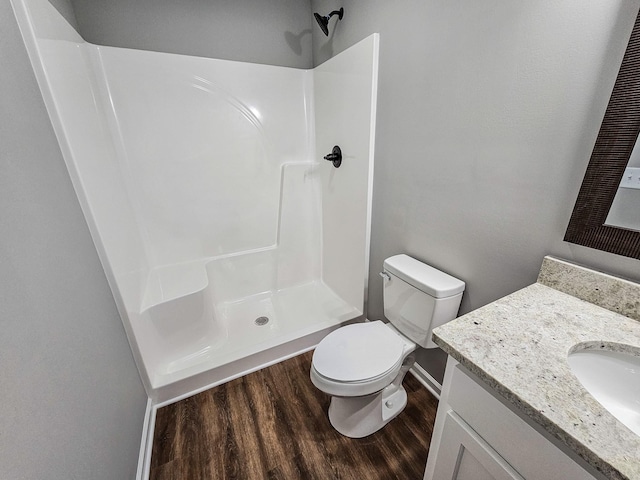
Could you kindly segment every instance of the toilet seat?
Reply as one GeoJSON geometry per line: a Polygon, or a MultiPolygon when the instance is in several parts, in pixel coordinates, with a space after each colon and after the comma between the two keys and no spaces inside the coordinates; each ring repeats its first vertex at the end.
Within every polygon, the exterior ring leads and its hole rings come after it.
{"type": "Polygon", "coordinates": [[[402,360],[403,348],[403,343],[399,336],[390,329],[381,321],[370,322],[350,325],[337,329],[325,337],[316,348],[313,357],[313,364],[317,372],[326,378],[340,382],[360,382],[375,378],[383,375],[393,368],[402,360]]]}
{"type": "Polygon", "coordinates": [[[316,348],[312,359],[311,380],[320,389],[332,395],[351,396],[366,395],[380,390],[388,385],[396,376],[406,355],[415,349],[416,345],[396,332],[394,328],[379,321],[349,325],[336,330],[323,339],[316,348]]]}

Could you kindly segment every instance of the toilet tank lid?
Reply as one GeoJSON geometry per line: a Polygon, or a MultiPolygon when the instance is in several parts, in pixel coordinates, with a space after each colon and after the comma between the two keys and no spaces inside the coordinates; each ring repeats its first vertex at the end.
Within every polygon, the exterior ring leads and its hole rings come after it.
{"type": "Polygon", "coordinates": [[[458,294],[464,291],[466,283],[435,268],[425,264],[405,254],[401,254],[387,258],[384,262],[384,270],[417,288],[435,298],[444,298],[458,294]]]}

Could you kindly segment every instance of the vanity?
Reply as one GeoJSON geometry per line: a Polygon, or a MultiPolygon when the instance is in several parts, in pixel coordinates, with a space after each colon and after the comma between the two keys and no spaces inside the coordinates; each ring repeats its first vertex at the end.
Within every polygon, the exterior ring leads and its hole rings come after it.
{"type": "Polygon", "coordinates": [[[640,377],[619,377],[609,362],[617,356],[637,361],[640,356],[640,285],[552,257],[545,257],[536,283],[459,318],[434,330],[434,340],[449,356],[424,480],[457,479],[461,480],[510,479],[547,480],[600,479],[640,479],[640,377]],[[631,405],[635,404],[635,412],[616,410],[616,401],[631,394],[631,405]],[[600,382],[613,381],[600,389],[600,382]],[[617,380],[623,390],[615,391],[617,380]]]}

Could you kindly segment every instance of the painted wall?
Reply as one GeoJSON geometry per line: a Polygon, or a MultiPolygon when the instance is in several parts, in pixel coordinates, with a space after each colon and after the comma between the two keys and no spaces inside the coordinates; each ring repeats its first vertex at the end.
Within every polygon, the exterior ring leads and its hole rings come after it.
{"type": "MultiPolygon", "coordinates": [[[[313,27],[314,64],[319,64],[375,31],[380,33],[380,55],[372,245],[369,285],[369,318],[382,318],[382,282],[378,275],[384,258],[403,251],[468,282],[460,313],[468,312],[534,282],[544,255],[551,254],[640,281],[640,261],[565,243],[562,239],[585,171],[640,2],[635,0],[584,3],[578,0],[525,2],[508,0],[408,1],[404,2],[312,0],[312,11],[327,12],[342,5],[346,10],[342,22],[331,21],[329,38],[313,27]]],[[[420,362],[437,377],[442,371],[442,353],[422,352],[420,362]]]]}
{"type": "Polygon", "coordinates": [[[6,67],[0,80],[0,248],[2,263],[0,270],[0,363],[2,367],[0,375],[0,478],[103,479],[133,479],[136,471],[146,396],[132,357],[121,322],[72,186],[50,123],[9,2],[0,2],[0,63],[6,67]]]}
{"type": "Polygon", "coordinates": [[[190,0],[186,2],[177,2],[173,0],[142,0],[133,2],[126,0],[72,0],[79,26],[79,33],[89,42],[105,45],[224,59],[302,68],[312,67],[311,32],[312,15],[309,1],[289,0],[273,1],[253,0],[249,1],[221,0],[190,0]]]}
{"type": "Polygon", "coordinates": [[[76,31],[79,29],[79,26],[76,18],[75,13],[71,0],[49,0],[49,2],[63,17],[76,31]]]}

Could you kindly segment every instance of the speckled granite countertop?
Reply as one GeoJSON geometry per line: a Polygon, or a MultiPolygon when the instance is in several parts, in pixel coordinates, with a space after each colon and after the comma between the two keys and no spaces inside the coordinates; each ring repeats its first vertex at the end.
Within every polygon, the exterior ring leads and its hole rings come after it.
{"type": "Polygon", "coordinates": [[[577,348],[603,348],[631,351],[640,355],[640,285],[546,256],[537,283],[463,316],[434,330],[434,339],[441,348],[509,401],[606,476],[613,479],[640,479],[640,438],[619,422],[588,393],[571,371],[567,361],[568,353],[577,348]]]}

